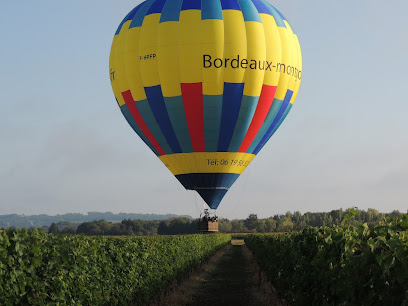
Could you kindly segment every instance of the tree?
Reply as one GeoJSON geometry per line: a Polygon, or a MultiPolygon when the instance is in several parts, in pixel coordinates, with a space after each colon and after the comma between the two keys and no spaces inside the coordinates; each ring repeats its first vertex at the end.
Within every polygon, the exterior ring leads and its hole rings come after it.
{"type": "Polygon", "coordinates": [[[333,219],[333,225],[340,225],[343,219],[344,212],[343,209],[338,209],[340,210],[332,210],[330,213],[330,215],[333,219]]]}
{"type": "Polygon", "coordinates": [[[367,211],[369,217],[369,221],[372,222],[374,221],[377,222],[381,220],[380,213],[375,209],[369,208],[367,211]]]}
{"type": "Polygon", "coordinates": [[[64,227],[66,228],[62,229],[60,233],[63,234],[76,234],[76,229],[71,227],[64,227]]]}
{"type": "Polygon", "coordinates": [[[348,225],[352,224],[353,219],[354,220],[357,213],[356,212],[356,207],[352,208],[349,208],[344,215],[344,217],[341,224],[342,224],[342,226],[348,225]]]}
{"type": "Polygon", "coordinates": [[[227,219],[221,218],[219,221],[219,232],[226,233],[231,233],[232,231],[232,226],[231,222],[227,219]]]}
{"type": "Polygon", "coordinates": [[[294,224],[294,228],[297,230],[299,230],[303,228],[304,227],[303,224],[303,222],[304,224],[302,215],[299,211],[295,211],[293,215],[292,216],[292,221],[294,224]]]}
{"type": "Polygon", "coordinates": [[[173,218],[163,221],[160,222],[159,226],[157,231],[159,235],[174,235],[191,234],[198,233],[198,229],[197,222],[196,220],[192,220],[188,218],[182,217],[178,217],[180,218],[173,218]]]}
{"type": "Polygon", "coordinates": [[[262,219],[258,221],[258,226],[256,230],[257,232],[264,233],[269,233],[273,232],[276,228],[276,222],[273,218],[270,218],[266,219],[262,219]]]}
{"type": "Polygon", "coordinates": [[[243,233],[248,232],[248,230],[244,224],[244,220],[232,220],[231,223],[232,229],[232,233],[243,233]]]}
{"type": "Polygon", "coordinates": [[[85,222],[79,225],[77,229],[77,233],[80,234],[82,233],[88,235],[104,235],[108,227],[108,226],[107,222],[105,220],[101,220],[99,221],[85,222]]]}
{"type": "Polygon", "coordinates": [[[277,231],[280,232],[288,232],[293,230],[294,225],[292,221],[289,217],[285,216],[283,217],[281,217],[278,223],[277,227],[277,231]]]}
{"type": "Polygon", "coordinates": [[[399,210],[393,210],[389,215],[393,218],[398,218],[396,217],[400,218],[402,215],[401,211],[400,213],[399,210]]]}
{"type": "Polygon", "coordinates": [[[270,233],[275,231],[277,226],[277,225],[276,221],[272,218],[267,218],[269,219],[265,219],[265,222],[266,232],[270,233]]]}
{"type": "Polygon", "coordinates": [[[58,227],[56,223],[52,223],[48,231],[49,234],[58,234],[59,232],[58,227]]]}
{"type": "Polygon", "coordinates": [[[248,218],[244,221],[245,226],[249,229],[247,230],[255,230],[257,228],[258,224],[258,219],[257,214],[250,214],[248,218]]]}

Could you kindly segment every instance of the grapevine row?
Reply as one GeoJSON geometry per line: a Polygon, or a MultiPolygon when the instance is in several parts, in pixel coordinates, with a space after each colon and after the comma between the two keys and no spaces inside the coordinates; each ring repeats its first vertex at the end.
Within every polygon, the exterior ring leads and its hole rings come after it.
{"type": "Polygon", "coordinates": [[[366,225],[328,228],[307,228],[298,233],[263,235],[255,234],[244,237],[246,244],[253,253],[260,266],[279,293],[292,305],[408,305],[408,215],[394,220],[390,218],[373,228],[366,225]]]}
{"type": "Polygon", "coordinates": [[[29,233],[25,230],[0,230],[0,305],[20,305],[24,304],[41,305],[51,304],[66,305],[111,305],[146,304],[152,302],[157,295],[185,272],[194,268],[232,238],[228,235],[158,236],[152,237],[94,237],[55,235],[49,235],[37,230],[29,233]]]}

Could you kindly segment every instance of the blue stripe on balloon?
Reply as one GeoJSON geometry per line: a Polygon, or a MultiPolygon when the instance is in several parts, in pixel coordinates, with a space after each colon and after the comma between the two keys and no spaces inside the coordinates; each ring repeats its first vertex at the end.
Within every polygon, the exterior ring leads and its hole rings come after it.
{"type": "Polygon", "coordinates": [[[282,20],[286,20],[287,22],[287,20],[283,14],[281,12],[271,5],[274,9],[280,16],[282,19],[282,20]]]}
{"type": "Polygon", "coordinates": [[[282,27],[286,28],[286,26],[284,22],[285,19],[283,15],[275,8],[265,0],[260,0],[268,9],[270,13],[274,18],[276,22],[278,27],[282,27]]]}
{"type": "Polygon", "coordinates": [[[118,35],[120,32],[123,26],[127,21],[132,20],[137,11],[139,10],[142,5],[143,4],[140,4],[134,8],[123,20],[120,24],[115,34],[116,35],[118,35]]]}
{"type": "Polygon", "coordinates": [[[277,15],[283,20],[287,20],[282,13],[273,6],[268,2],[265,0],[259,0],[261,1],[269,8],[272,14],[276,14],[277,15]]]}
{"type": "Polygon", "coordinates": [[[156,0],[151,6],[146,15],[146,16],[149,15],[157,13],[161,13],[166,2],[166,0],[156,0]]]}
{"type": "MultiPolygon", "coordinates": [[[[265,6],[268,6],[270,11],[270,14],[275,17],[274,18],[276,21],[278,26],[282,27],[287,28],[286,24],[283,22],[286,21],[289,25],[290,23],[286,17],[283,14],[270,4],[264,0],[251,0],[255,2],[255,1],[260,2],[258,1],[262,1],[262,3],[265,3],[265,6]]],[[[294,34],[295,34],[295,32],[292,25],[291,24],[291,28],[294,34]]]]}
{"type": "Polygon", "coordinates": [[[251,153],[256,154],[262,149],[262,148],[268,140],[274,131],[279,125],[284,118],[284,116],[289,105],[294,91],[288,90],[278,113],[268,130],[253,152],[251,153]]]}
{"type": "Polygon", "coordinates": [[[137,100],[136,105],[142,117],[150,131],[159,144],[162,148],[166,154],[172,154],[173,152],[166,140],[161,130],[151,109],[149,102],[145,98],[145,100],[138,101],[137,100]]]}
{"type": "Polygon", "coordinates": [[[251,0],[238,0],[238,2],[242,11],[244,19],[244,21],[253,21],[262,23],[261,19],[257,10],[251,0]]]}
{"type": "Polygon", "coordinates": [[[139,127],[133,118],[126,104],[125,104],[120,107],[123,115],[129,124],[136,133],[151,150],[158,156],[160,156],[160,155],[144,134],[139,127]]]}
{"type": "Polygon", "coordinates": [[[266,142],[270,139],[272,135],[276,132],[286,118],[290,111],[293,105],[294,104],[289,103],[284,114],[278,124],[273,131],[272,134],[271,134],[266,142]]]}
{"type": "MultiPolygon", "coordinates": [[[[184,0],[183,3],[181,10],[193,10],[191,9],[197,10],[201,10],[201,0],[184,0]]],[[[210,1],[208,0],[203,0],[206,1],[210,1]]]]}
{"type": "Polygon", "coordinates": [[[175,134],[168,115],[162,92],[160,84],[156,86],[148,87],[144,88],[150,106],[156,120],[159,125],[161,130],[165,137],[173,152],[174,153],[181,153],[182,151],[178,142],[177,138],[175,134]]]}
{"type": "Polygon", "coordinates": [[[202,20],[210,19],[214,19],[223,20],[222,9],[221,2],[218,0],[206,0],[202,2],[202,9],[201,7],[202,15],[202,20]]]}
{"type": "Polygon", "coordinates": [[[154,0],[148,0],[145,2],[143,2],[140,8],[136,13],[132,20],[131,25],[130,23],[129,29],[142,26],[143,22],[144,19],[147,13],[151,6],[154,2],[154,0]]]}
{"type": "Polygon", "coordinates": [[[206,152],[217,152],[218,142],[221,122],[223,99],[223,95],[203,95],[203,100],[204,122],[205,144],[205,148],[206,152]]]}
{"type": "Polygon", "coordinates": [[[223,10],[231,9],[232,10],[241,10],[240,6],[237,1],[238,0],[221,0],[221,5],[223,10]]]}
{"type": "Polygon", "coordinates": [[[262,1],[258,0],[252,0],[252,1],[256,8],[259,14],[263,13],[266,14],[271,15],[270,11],[268,9],[264,3],[262,1]]]}
{"type": "Polygon", "coordinates": [[[193,149],[189,132],[185,113],[184,108],[182,96],[178,96],[174,97],[164,97],[166,108],[173,128],[183,153],[189,153],[193,152],[193,149]]]}
{"type": "Polygon", "coordinates": [[[222,152],[227,152],[230,144],[240,110],[244,87],[244,83],[230,83],[224,82],[224,92],[223,97],[222,112],[220,132],[217,151],[222,152]]]}
{"type": "Polygon", "coordinates": [[[261,147],[257,150],[255,154],[258,154],[259,152],[265,145],[269,140],[275,133],[278,129],[287,116],[291,109],[293,105],[290,103],[289,103],[286,109],[284,114],[277,125],[273,130],[269,137],[268,138],[261,147]]]}
{"type": "Polygon", "coordinates": [[[278,99],[274,99],[270,109],[263,123],[256,136],[249,147],[246,152],[248,153],[252,153],[253,152],[268,130],[279,111],[283,102],[283,101],[278,99]]]}
{"type": "Polygon", "coordinates": [[[162,23],[168,21],[179,21],[180,13],[183,0],[167,0],[166,4],[165,5],[161,14],[160,23],[162,23]]]}
{"type": "Polygon", "coordinates": [[[278,128],[279,128],[282,123],[286,118],[291,109],[292,109],[293,105],[294,104],[289,103],[285,112],[278,125],[273,132],[274,134],[278,128]]]}
{"type": "Polygon", "coordinates": [[[229,146],[228,152],[237,152],[246,134],[251,122],[257,106],[260,97],[247,96],[243,95],[242,101],[239,114],[230,145],[229,146]]]}

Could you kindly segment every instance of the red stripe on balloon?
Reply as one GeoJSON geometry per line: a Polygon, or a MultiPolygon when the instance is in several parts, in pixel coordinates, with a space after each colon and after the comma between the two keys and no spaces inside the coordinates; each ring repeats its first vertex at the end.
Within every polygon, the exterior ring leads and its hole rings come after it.
{"type": "Polygon", "coordinates": [[[151,143],[156,150],[157,150],[160,155],[165,155],[165,153],[149,129],[139,111],[136,105],[130,90],[121,93],[127,106],[133,118],[139,127],[146,137],[151,143]]]}
{"type": "Polygon", "coordinates": [[[181,88],[184,108],[188,127],[193,148],[194,152],[205,152],[205,144],[204,123],[203,100],[203,96],[202,83],[181,83],[181,88]]]}
{"type": "Polygon", "coordinates": [[[264,121],[269,111],[271,106],[274,99],[277,88],[277,86],[270,86],[264,84],[262,89],[255,113],[252,120],[245,137],[238,151],[239,152],[246,152],[256,136],[264,121]]]}

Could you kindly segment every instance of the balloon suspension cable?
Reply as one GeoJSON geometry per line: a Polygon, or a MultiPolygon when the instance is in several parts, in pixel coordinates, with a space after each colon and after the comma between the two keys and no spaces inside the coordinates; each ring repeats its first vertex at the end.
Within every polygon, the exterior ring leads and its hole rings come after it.
{"type": "Polygon", "coordinates": [[[247,188],[248,183],[248,179],[250,175],[250,171],[247,169],[246,168],[245,174],[241,175],[243,176],[242,185],[243,185],[242,188],[239,188],[239,193],[238,200],[233,202],[232,209],[234,215],[236,218],[236,213],[240,211],[242,207],[241,205],[240,205],[244,196],[245,192],[247,188]]]}
{"type": "Polygon", "coordinates": [[[201,216],[201,211],[199,205],[199,203],[197,201],[197,195],[195,190],[193,190],[194,198],[195,207],[196,211],[196,216],[201,216]]]}

